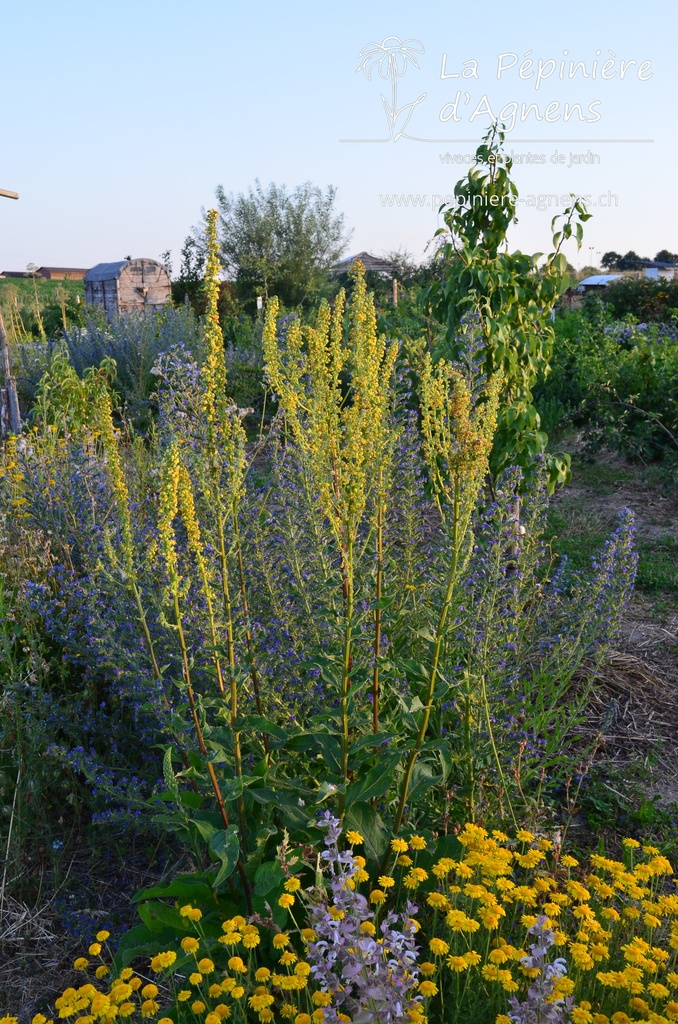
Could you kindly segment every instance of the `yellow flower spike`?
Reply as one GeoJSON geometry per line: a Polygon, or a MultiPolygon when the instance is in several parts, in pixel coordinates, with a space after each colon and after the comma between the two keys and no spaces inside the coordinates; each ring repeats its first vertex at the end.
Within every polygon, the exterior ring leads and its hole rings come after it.
{"type": "Polygon", "coordinates": [[[217,210],[211,208],[207,214],[206,234],[207,252],[205,271],[205,291],[206,303],[204,340],[207,350],[203,370],[207,385],[205,397],[205,410],[208,415],[214,415],[214,404],[220,397],[225,395],[226,385],[226,366],[224,354],[223,336],[221,331],[218,308],[220,277],[219,246],[217,228],[219,214],[217,210]]]}

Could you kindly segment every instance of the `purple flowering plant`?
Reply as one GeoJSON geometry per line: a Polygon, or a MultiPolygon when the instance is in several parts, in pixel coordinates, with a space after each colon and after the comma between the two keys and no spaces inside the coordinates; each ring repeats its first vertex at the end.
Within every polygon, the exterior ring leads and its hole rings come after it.
{"type": "Polygon", "coordinates": [[[372,302],[359,272],[351,302],[322,306],[313,325],[289,316],[281,326],[270,308],[264,336],[268,380],[280,408],[267,439],[248,446],[239,409],[227,396],[228,378],[216,308],[209,305],[199,353],[175,344],[156,361],[158,424],[144,441],[133,435],[114,410],[106,369],[80,379],[63,360],[45,379],[35,427],[18,448],[7,449],[1,487],[7,545],[40,553],[25,563],[17,596],[29,605],[68,676],[65,691],[53,710],[57,722],[47,756],[87,780],[98,816],[127,810],[135,828],[141,815],[189,842],[198,860],[208,850],[207,879],[218,895],[236,890],[249,911],[256,899],[258,867],[272,858],[281,828],[300,841],[309,838],[308,812],[328,805],[341,821],[366,833],[371,861],[383,860],[390,836],[406,826],[438,833],[471,814],[499,807],[522,818],[536,789],[556,785],[578,710],[568,689],[575,670],[609,643],[633,582],[632,520],[626,515],[587,579],[553,566],[541,540],[547,499],[546,468],[537,461],[528,485],[515,467],[496,480],[493,494],[485,487],[502,379],[478,376],[472,352],[460,365],[422,360],[416,397],[399,349],[378,336],[372,302]],[[163,746],[163,788],[158,787],[159,767],[148,751],[163,746]]]}

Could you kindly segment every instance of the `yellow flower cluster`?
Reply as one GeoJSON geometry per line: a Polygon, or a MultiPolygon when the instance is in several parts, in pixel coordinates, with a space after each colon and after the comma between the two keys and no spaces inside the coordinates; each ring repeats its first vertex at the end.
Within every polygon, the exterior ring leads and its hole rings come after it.
{"type": "MultiPolygon", "coordinates": [[[[419,939],[417,998],[407,1013],[412,1024],[465,1019],[465,1001],[485,1001],[488,1019],[505,1024],[508,997],[523,999],[540,968],[528,959],[537,927],[554,933],[554,956],[566,958],[568,973],[556,980],[551,1001],[572,997],[571,1024],[628,1024],[638,1021],[666,1024],[678,1021],[678,891],[670,862],[654,847],[626,843],[625,863],[593,853],[586,868],[558,851],[548,839],[520,829],[515,839],[470,823],[458,834],[458,857],[436,856],[434,846],[419,835],[391,840],[391,868],[370,878],[364,857],[355,855],[350,887],[364,886],[373,909],[359,925],[363,936],[380,936],[382,916],[417,891],[420,910],[412,922],[419,939]]],[[[178,909],[194,934],[185,934],[175,949],[161,949],[152,956],[148,967],[160,979],[156,986],[126,967],[103,991],[90,983],[66,990],[54,1004],[58,1019],[73,1018],[72,1024],[110,1024],[118,1018],[153,1019],[153,1024],[188,1021],[215,1024],[229,1019],[320,1024],[336,993],[321,990],[313,979],[307,946],[318,938],[312,928],[279,932],[238,915],[223,922],[216,942],[211,928],[205,932],[200,908],[188,904],[178,909]],[[261,963],[260,948],[270,948],[275,963],[261,963]]],[[[102,931],[87,952],[100,961],[94,973],[101,981],[109,972],[100,955],[108,934],[102,931]]],[[[280,896],[293,900],[303,887],[299,877],[291,874],[283,884],[280,896]]],[[[352,831],[345,836],[352,847],[363,844],[362,834],[352,831]]],[[[95,966],[83,956],[74,965],[78,971],[95,966]]],[[[345,912],[330,906],[329,914],[339,920],[345,912]]],[[[32,1024],[54,1024],[38,1014],[32,1024]]],[[[0,1024],[19,1024],[7,1016],[0,1024]]]]}
{"type": "Polygon", "coordinates": [[[354,273],[355,287],[348,311],[350,326],[349,339],[344,338],[344,292],[337,297],[332,311],[326,303],[321,304],[315,326],[303,327],[296,318],[288,325],[283,343],[277,336],[277,300],[271,300],[266,313],[263,341],[267,377],[281,404],[324,511],[342,548],[354,542],[367,501],[378,479],[386,471],[392,433],[389,416],[390,386],[398,345],[377,334],[374,304],[367,292],[363,266],[358,264],[354,273]]]}
{"type": "MultiPolygon", "coordinates": [[[[455,975],[469,970],[468,956],[475,951],[480,975],[474,986],[484,983],[489,998],[488,985],[498,985],[510,994],[522,992],[539,970],[525,962],[532,939],[528,932],[539,921],[554,932],[557,955],[566,957],[568,974],[556,982],[553,1000],[575,995],[577,1002],[570,1019],[577,1024],[621,1024],[642,1019],[660,1024],[678,1020],[678,894],[670,863],[655,847],[643,846],[641,862],[625,864],[597,854],[590,856],[590,870],[574,878],[572,869],[580,867],[574,857],[555,857],[552,842],[521,829],[513,843],[504,833],[489,833],[477,825],[467,825],[458,838],[465,854],[457,860],[443,856],[429,868],[438,885],[426,898],[435,915],[429,947],[441,972],[444,964],[455,975]],[[470,950],[472,938],[476,939],[477,951],[470,950]]],[[[640,845],[634,840],[626,840],[627,856],[640,845]]],[[[497,1024],[509,1018],[499,1014],[497,1024]]]]}
{"type": "Polygon", "coordinates": [[[500,389],[502,381],[501,374],[496,374],[490,379],[480,400],[474,403],[470,387],[458,369],[442,360],[435,365],[427,354],[421,372],[421,405],[423,450],[432,483],[438,496],[452,501],[455,490],[461,485],[469,492],[470,502],[474,502],[479,487],[485,476],[496,427],[500,389]]]}

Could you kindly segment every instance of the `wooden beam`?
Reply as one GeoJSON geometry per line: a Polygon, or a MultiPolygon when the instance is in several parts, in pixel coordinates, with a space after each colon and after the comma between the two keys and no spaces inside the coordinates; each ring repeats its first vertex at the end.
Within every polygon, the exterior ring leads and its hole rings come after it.
{"type": "Polygon", "coordinates": [[[19,198],[19,194],[10,190],[0,189],[0,195],[8,198],[15,199],[15,200],[19,198]]]}

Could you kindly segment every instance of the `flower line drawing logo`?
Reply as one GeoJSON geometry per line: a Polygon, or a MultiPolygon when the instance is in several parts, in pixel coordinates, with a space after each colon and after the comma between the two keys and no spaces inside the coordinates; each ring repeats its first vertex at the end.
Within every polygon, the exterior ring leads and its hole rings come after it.
{"type": "Polygon", "coordinates": [[[381,79],[391,81],[391,94],[390,101],[381,93],[389,132],[388,138],[379,141],[397,141],[402,137],[410,138],[404,133],[416,107],[426,98],[427,92],[422,92],[417,99],[398,108],[397,91],[398,78],[405,76],[409,63],[420,69],[416,54],[423,54],[425,50],[423,43],[415,38],[402,41],[398,36],[387,36],[379,43],[372,41],[366,44],[359,53],[360,63],[355,72],[363,72],[367,79],[371,81],[373,72],[376,68],[381,79]]]}

